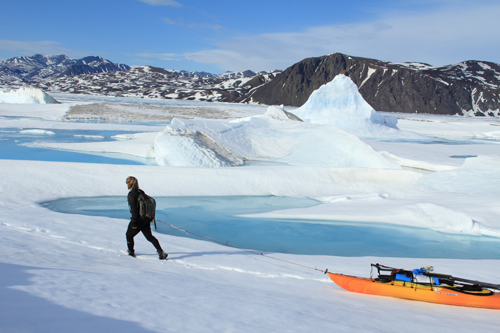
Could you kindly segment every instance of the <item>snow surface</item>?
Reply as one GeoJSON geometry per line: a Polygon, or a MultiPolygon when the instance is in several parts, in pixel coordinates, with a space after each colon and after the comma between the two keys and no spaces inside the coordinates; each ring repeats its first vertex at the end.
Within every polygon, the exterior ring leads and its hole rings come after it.
{"type": "MultiPolygon", "coordinates": [[[[341,289],[315,268],[368,277],[370,262],[411,269],[432,264],[436,271],[498,284],[500,273],[499,260],[478,260],[323,256],[270,253],[272,257],[307,266],[300,266],[200,240],[155,234],[169,255],[169,261],[159,262],[153,247],[139,235],[136,239],[137,260],[124,254],[127,220],[64,214],[51,211],[38,204],[43,201],[72,197],[127,196],[125,178],[133,174],[151,196],[204,196],[269,195],[316,198],[324,203],[315,207],[271,212],[275,216],[399,224],[451,233],[500,236],[500,153],[496,128],[500,122],[492,118],[470,120],[456,117],[401,116],[397,128],[387,127],[394,133],[414,131],[429,141],[360,139],[329,124],[316,124],[289,119],[275,109],[227,104],[227,108],[255,113],[253,117],[236,120],[177,119],[166,127],[129,123],[72,123],[58,120],[73,105],[90,102],[82,98],[76,101],[30,107],[8,103],[0,105],[0,128],[49,132],[53,129],[95,129],[134,130],[136,134],[121,136],[112,142],[64,143],[52,139],[55,148],[96,152],[121,152],[167,159],[166,141],[172,145],[172,138],[193,138],[196,131],[207,135],[204,148],[225,158],[263,158],[275,165],[220,167],[122,165],[12,160],[0,160],[0,229],[2,236],[0,240],[0,331],[4,332],[213,332],[252,332],[359,331],[388,332],[403,329],[407,331],[479,332],[496,331],[500,323],[497,310],[465,308],[350,293],[341,289]],[[442,141],[438,145],[430,143],[438,137],[442,141]]],[[[361,123],[372,129],[365,112],[361,123]]],[[[185,146],[199,153],[189,141],[185,146]]],[[[191,164],[198,159],[185,157],[191,164]]]]}
{"type": "Polygon", "coordinates": [[[38,88],[22,87],[21,88],[7,92],[0,91],[0,103],[30,104],[51,104],[58,102],[53,98],[38,88]]]}

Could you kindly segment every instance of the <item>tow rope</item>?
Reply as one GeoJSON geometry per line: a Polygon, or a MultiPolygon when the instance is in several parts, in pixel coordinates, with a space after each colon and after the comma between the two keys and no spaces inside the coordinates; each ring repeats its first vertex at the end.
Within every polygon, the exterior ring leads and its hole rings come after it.
{"type": "Polygon", "coordinates": [[[168,226],[173,230],[177,230],[185,232],[186,234],[190,234],[197,237],[216,243],[222,245],[237,249],[247,252],[265,257],[271,259],[283,262],[294,265],[313,270],[322,272],[326,274],[328,271],[328,269],[324,270],[318,269],[318,268],[296,263],[282,259],[270,256],[265,254],[250,250],[241,248],[233,245],[230,245],[229,242],[223,243],[225,242],[218,241],[211,238],[196,234],[178,227],[174,226],[171,224],[162,221],[158,219],[155,220],[159,222],[168,226]]]}

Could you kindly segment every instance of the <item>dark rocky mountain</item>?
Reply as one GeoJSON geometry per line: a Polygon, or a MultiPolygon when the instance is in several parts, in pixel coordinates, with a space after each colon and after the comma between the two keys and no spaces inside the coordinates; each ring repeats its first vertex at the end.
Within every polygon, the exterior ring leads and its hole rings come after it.
{"type": "Polygon", "coordinates": [[[322,85],[332,80],[336,75],[343,74],[349,76],[358,87],[359,91],[364,98],[375,110],[411,113],[485,115],[500,116],[500,64],[483,61],[467,61],[454,65],[435,67],[420,63],[392,63],[371,59],[350,56],[337,53],[326,56],[306,59],[288,68],[273,80],[253,90],[237,101],[242,102],[252,102],[273,105],[301,106],[306,102],[311,93],[322,85]]]}
{"type": "Polygon", "coordinates": [[[100,57],[90,56],[77,60],[71,59],[64,55],[47,56],[38,54],[30,57],[16,57],[0,62],[0,79],[5,83],[10,82],[27,83],[38,82],[47,78],[62,77],[70,75],[74,75],[107,72],[121,71],[130,69],[128,65],[114,63],[100,57]]]}

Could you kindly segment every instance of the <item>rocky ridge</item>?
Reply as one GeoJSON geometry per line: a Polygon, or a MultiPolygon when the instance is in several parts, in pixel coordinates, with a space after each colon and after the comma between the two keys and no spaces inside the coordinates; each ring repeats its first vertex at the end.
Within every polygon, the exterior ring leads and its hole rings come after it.
{"type": "Polygon", "coordinates": [[[245,97],[238,101],[274,105],[281,104],[298,107],[304,104],[312,92],[324,84],[332,81],[334,77],[340,74],[349,76],[356,85],[364,99],[377,111],[383,111],[413,113],[446,114],[453,115],[500,116],[500,64],[482,61],[467,61],[454,65],[436,67],[420,63],[393,63],[335,53],[327,56],[306,59],[288,68],[274,80],[253,90],[245,97]]]}

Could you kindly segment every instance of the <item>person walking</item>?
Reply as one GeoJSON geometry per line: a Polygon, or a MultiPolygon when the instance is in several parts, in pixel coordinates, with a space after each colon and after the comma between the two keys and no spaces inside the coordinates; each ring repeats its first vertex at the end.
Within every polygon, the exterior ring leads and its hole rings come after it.
{"type": "Polygon", "coordinates": [[[128,197],[128,204],[130,208],[131,218],[126,234],[128,250],[128,255],[135,257],[134,244],[134,237],[140,232],[142,232],[146,239],[153,244],[157,251],[160,260],[164,260],[168,257],[167,253],[163,251],[159,242],[152,234],[150,222],[152,222],[146,218],[141,218],[139,211],[139,204],[138,199],[140,193],[144,193],[139,187],[138,180],[134,177],[131,176],[126,179],[126,183],[129,190],[128,197]]]}

